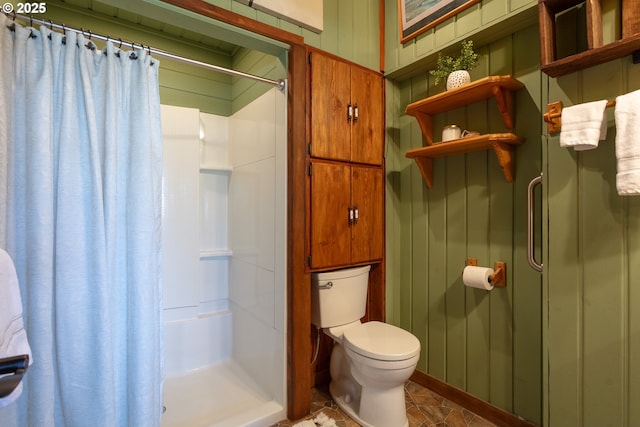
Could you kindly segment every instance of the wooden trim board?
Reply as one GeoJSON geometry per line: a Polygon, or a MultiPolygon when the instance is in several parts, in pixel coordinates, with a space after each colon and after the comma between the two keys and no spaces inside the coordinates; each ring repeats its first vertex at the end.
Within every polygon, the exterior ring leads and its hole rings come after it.
{"type": "Polygon", "coordinates": [[[443,397],[456,403],[478,415],[500,426],[519,427],[536,427],[536,425],[509,412],[495,406],[465,391],[447,383],[421,371],[416,370],[410,379],[416,383],[433,391],[439,394],[443,397]]]}

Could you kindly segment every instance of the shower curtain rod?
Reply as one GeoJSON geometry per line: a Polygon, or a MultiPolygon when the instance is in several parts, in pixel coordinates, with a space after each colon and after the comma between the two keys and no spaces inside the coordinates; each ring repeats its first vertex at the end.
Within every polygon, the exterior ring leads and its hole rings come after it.
{"type": "Polygon", "coordinates": [[[95,38],[104,41],[120,42],[120,46],[125,45],[131,46],[133,50],[138,46],[156,56],[163,57],[229,75],[246,78],[273,85],[284,91],[285,83],[284,79],[274,80],[234,70],[188,58],[138,43],[126,41],[120,39],[93,33],[89,30],[79,28],[69,27],[63,24],[54,23],[50,20],[44,20],[23,15],[19,15],[14,12],[10,14],[4,13],[7,17],[13,20],[19,19],[24,21],[28,21],[31,27],[35,23],[47,26],[52,30],[55,28],[63,31],[70,30],[84,35],[88,34],[89,39],[95,38]]]}

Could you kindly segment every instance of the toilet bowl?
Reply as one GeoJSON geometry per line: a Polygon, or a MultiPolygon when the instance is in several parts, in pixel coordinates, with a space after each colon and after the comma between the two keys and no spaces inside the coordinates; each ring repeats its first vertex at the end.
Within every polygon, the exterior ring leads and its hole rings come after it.
{"type": "Polygon", "coordinates": [[[333,339],[334,343],[330,365],[330,394],[339,407],[364,427],[408,427],[405,402],[404,385],[414,371],[419,360],[420,344],[417,338],[403,329],[378,321],[360,323],[366,307],[369,266],[332,272],[312,274],[312,323],[333,339]]]}

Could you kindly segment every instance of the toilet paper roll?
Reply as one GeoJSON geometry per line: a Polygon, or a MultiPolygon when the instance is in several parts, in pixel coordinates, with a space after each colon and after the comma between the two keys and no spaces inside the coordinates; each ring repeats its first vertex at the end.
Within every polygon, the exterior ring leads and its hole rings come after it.
{"type": "Polygon", "coordinates": [[[487,290],[492,290],[494,286],[489,280],[490,276],[494,274],[494,270],[490,268],[474,266],[466,266],[463,271],[462,279],[464,284],[469,287],[472,287],[487,290]]]}

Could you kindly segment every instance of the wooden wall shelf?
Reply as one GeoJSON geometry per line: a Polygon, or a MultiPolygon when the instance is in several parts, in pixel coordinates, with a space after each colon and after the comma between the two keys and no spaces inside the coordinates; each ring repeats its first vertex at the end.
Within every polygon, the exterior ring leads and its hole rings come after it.
{"type": "Polygon", "coordinates": [[[414,116],[418,121],[427,144],[427,146],[407,151],[406,157],[414,159],[428,187],[432,188],[433,162],[434,158],[482,150],[493,149],[497,157],[507,182],[513,182],[514,169],[515,145],[522,143],[524,139],[511,133],[496,133],[458,139],[437,144],[433,143],[432,116],[450,110],[493,97],[496,101],[506,127],[510,130],[514,128],[512,93],[525,86],[509,75],[502,76],[489,76],[456,89],[444,92],[408,105],[405,110],[406,114],[414,116]]]}
{"type": "Polygon", "coordinates": [[[406,108],[405,113],[414,116],[418,121],[428,145],[433,145],[432,116],[434,115],[486,99],[494,97],[507,129],[513,129],[512,93],[522,88],[523,84],[509,75],[503,76],[489,76],[470,83],[459,88],[447,91],[410,104],[406,108]]]}
{"type": "Polygon", "coordinates": [[[616,41],[597,48],[592,49],[560,59],[541,66],[541,70],[551,77],[557,77],[561,76],[597,65],[630,55],[636,51],[640,50],[640,33],[634,35],[621,40],[616,41]]]}
{"type": "Polygon", "coordinates": [[[584,0],[539,0],[539,22],[541,46],[541,70],[551,77],[558,77],[633,54],[640,49],[640,15],[637,4],[632,0],[622,0],[622,39],[603,45],[603,38],[601,0],[586,1],[587,31],[588,50],[564,58],[556,59],[556,15],[584,2],[584,0]]]}
{"type": "Polygon", "coordinates": [[[522,143],[524,139],[511,133],[499,133],[495,134],[487,134],[474,137],[469,137],[427,146],[407,151],[406,157],[414,159],[423,177],[427,186],[431,189],[433,182],[433,159],[437,157],[442,157],[470,152],[492,149],[496,154],[499,163],[502,169],[507,182],[513,182],[514,172],[514,167],[515,145],[522,143]]]}

